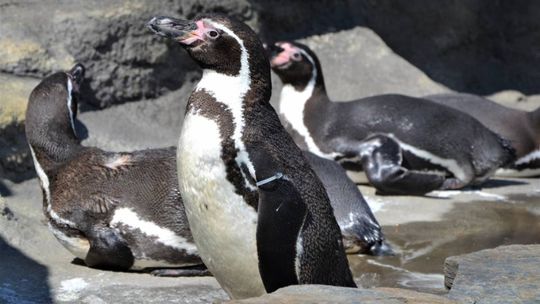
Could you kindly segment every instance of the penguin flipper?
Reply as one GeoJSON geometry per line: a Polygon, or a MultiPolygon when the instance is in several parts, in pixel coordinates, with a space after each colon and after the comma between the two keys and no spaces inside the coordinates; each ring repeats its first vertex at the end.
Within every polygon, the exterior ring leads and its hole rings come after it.
{"type": "Polygon", "coordinates": [[[384,245],[385,250],[382,251],[377,248],[382,247],[385,239],[380,226],[374,219],[364,214],[355,214],[351,214],[350,220],[346,224],[344,229],[342,229],[343,241],[347,253],[360,253],[372,255],[386,255],[382,252],[387,252],[391,251],[391,247],[388,244],[384,245]]]}
{"type": "Polygon", "coordinates": [[[363,168],[371,184],[381,192],[389,194],[405,194],[420,195],[440,188],[445,180],[444,176],[436,174],[410,170],[402,166],[403,153],[398,143],[393,139],[384,135],[376,135],[367,139],[360,144],[359,153],[363,168]]]}
{"type": "Polygon", "coordinates": [[[277,179],[259,186],[258,222],[256,235],[259,260],[259,269],[263,283],[267,292],[272,292],[284,286],[299,284],[295,268],[296,252],[296,243],[306,211],[306,207],[299,194],[290,181],[285,178],[277,179]]]}
{"type": "Polygon", "coordinates": [[[134,262],[134,257],[126,242],[119,233],[118,231],[108,227],[95,227],[90,228],[86,235],[88,237],[90,244],[90,248],[85,260],[86,265],[94,268],[120,270],[127,270],[131,268],[134,262]]]}

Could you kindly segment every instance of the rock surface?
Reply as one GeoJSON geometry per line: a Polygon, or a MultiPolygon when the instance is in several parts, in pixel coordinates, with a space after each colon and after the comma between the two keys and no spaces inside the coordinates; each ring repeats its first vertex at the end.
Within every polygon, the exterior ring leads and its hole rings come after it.
{"type": "Polygon", "coordinates": [[[540,3],[534,0],[523,0],[518,2],[482,0],[458,1],[441,1],[419,0],[397,2],[390,0],[364,1],[359,2],[365,23],[386,41],[393,50],[428,74],[433,79],[454,90],[486,95],[505,90],[516,90],[528,95],[540,93],[540,75],[537,70],[530,67],[540,65],[540,58],[535,51],[540,47],[540,19],[537,17],[540,11],[540,3]]]}
{"type": "Polygon", "coordinates": [[[87,1],[12,1],[2,5],[0,17],[3,21],[0,27],[0,71],[5,73],[42,77],[55,71],[69,68],[76,62],[82,62],[88,68],[87,85],[82,89],[86,96],[93,96],[87,100],[95,106],[104,107],[117,103],[155,97],[174,89],[178,88],[196,74],[196,67],[176,43],[169,43],[150,33],[144,24],[154,15],[167,13],[173,15],[191,17],[200,12],[223,11],[244,19],[243,14],[249,14],[249,2],[240,0],[217,1],[213,0],[199,1],[172,1],[128,0],[106,1],[91,0],[87,1]],[[48,14],[36,13],[44,11],[48,14]]]}
{"type": "Polygon", "coordinates": [[[224,303],[231,304],[267,304],[265,303],[286,304],[316,303],[325,304],[341,303],[356,304],[403,304],[407,303],[428,304],[445,304],[458,303],[443,297],[408,290],[391,288],[357,289],[320,285],[299,285],[297,286],[291,286],[280,289],[273,293],[257,298],[230,301],[224,303]]]}
{"type": "Polygon", "coordinates": [[[25,77],[16,77],[12,75],[0,73],[0,90],[1,94],[0,107],[0,175],[18,181],[22,180],[30,176],[29,172],[31,168],[31,159],[24,136],[24,120],[27,102],[30,91],[37,85],[38,80],[25,77]]]}
{"type": "Polygon", "coordinates": [[[449,257],[445,262],[444,270],[445,274],[445,285],[450,289],[449,298],[466,303],[488,304],[519,303],[540,303],[540,245],[513,245],[511,246],[504,246],[492,249],[488,249],[460,256],[449,257]]]}

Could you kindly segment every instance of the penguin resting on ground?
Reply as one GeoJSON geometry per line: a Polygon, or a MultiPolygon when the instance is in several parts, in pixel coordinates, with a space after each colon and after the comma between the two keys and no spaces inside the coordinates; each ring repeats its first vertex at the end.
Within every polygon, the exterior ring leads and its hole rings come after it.
{"type": "Polygon", "coordinates": [[[317,57],[311,50],[302,44],[290,42],[278,42],[272,46],[271,67],[284,84],[280,100],[280,113],[287,128],[301,147],[322,157],[339,161],[348,169],[350,164],[364,170],[370,182],[379,192],[393,194],[422,194],[439,189],[457,189],[482,183],[498,169],[513,161],[515,154],[508,141],[489,130],[473,118],[457,110],[422,99],[399,95],[379,95],[349,102],[332,102],[327,95],[321,67],[317,57]]]}
{"type": "Polygon", "coordinates": [[[203,265],[190,232],[183,204],[178,189],[175,148],[145,150],[128,153],[115,153],[81,145],[76,133],[74,124],[77,111],[79,88],[83,80],[85,70],[81,64],[77,64],[68,72],[59,72],[44,79],[31,93],[26,114],[26,135],[43,194],[43,209],[50,230],[61,244],[90,267],[119,270],[152,270],[153,274],[172,276],[209,274],[204,268],[172,269],[179,267],[203,265]]]}
{"type": "Polygon", "coordinates": [[[176,40],[203,69],[203,76],[189,98],[183,126],[180,136],[177,159],[181,194],[184,201],[192,233],[202,259],[224,289],[233,298],[244,298],[256,296],[293,284],[320,284],[355,287],[344,250],[338,225],[324,187],[311,168],[302,153],[280,124],[278,116],[269,103],[271,91],[270,68],[265,52],[255,33],[246,25],[231,18],[220,15],[202,15],[189,22],[169,17],[155,17],[147,24],[156,34],[176,40]]]}
{"type": "Polygon", "coordinates": [[[343,238],[344,246],[347,253],[362,253],[374,255],[392,255],[393,251],[390,246],[386,242],[380,226],[367,203],[358,188],[356,184],[349,179],[344,169],[334,161],[322,158],[310,152],[304,151],[305,156],[311,166],[323,184],[329,197],[331,203],[334,210],[334,214],[340,227],[343,238]]]}
{"type": "Polygon", "coordinates": [[[517,160],[505,167],[497,170],[495,174],[499,176],[520,177],[531,177],[540,176],[540,108],[530,112],[523,111],[506,107],[486,98],[470,94],[448,94],[425,95],[423,98],[448,106],[466,113],[474,117],[491,130],[501,135],[505,138],[509,140],[516,152],[517,160]]]}

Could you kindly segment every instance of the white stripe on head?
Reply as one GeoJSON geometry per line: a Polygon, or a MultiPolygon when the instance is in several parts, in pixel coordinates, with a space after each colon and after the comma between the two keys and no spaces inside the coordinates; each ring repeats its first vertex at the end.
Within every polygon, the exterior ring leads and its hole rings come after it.
{"type": "MultiPolygon", "coordinates": [[[[245,164],[253,178],[255,177],[255,170],[241,138],[244,129],[243,98],[250,88],[251,82],[249,62],[249,54],[241,39],[231,30],[223,25],[207,19],[205,21],[217,29],[219,29],[226,33],[237,41],[241,49],[241,56],[240,60],[241,66],[238,75],[232,76],[219,73],[213,70],[207,69],[203,70],[203,75],[195,90],[197,91],[204,90],[215,98],[219,102],[226,104],[231,111],[235,127],[232,138],[238,151],[236,161],[239,165],[245,164]]],[[[253,191],[257,188],[250,183],[248,179],[244,176],[246,182],[246,186],[253,191]]],[[[245,172],[241,169],[243,176],[245,172]]]]}
{"type": "Polygon", "coordinates": [[[73,84],[72,86],[72,81],[68,76],[67,85],[68,92],[67,101],[67,106],[69,114],[69,117],[72,129],[75,135],[76,135],[74,120],[74,114],[72,110],[72,92],[73,84]]]}

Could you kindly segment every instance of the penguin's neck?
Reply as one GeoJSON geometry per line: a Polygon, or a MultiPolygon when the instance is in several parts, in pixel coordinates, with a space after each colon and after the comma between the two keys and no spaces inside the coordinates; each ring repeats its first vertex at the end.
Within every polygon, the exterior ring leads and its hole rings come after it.
{"type": "Polygon", "coordinates": [[[79,140],[72,129],[61,132],[62,131],[51,131],[49,126],[38,126],[39,131],[27,134],[28,143],[29,143],[36,167],[37,167],[37,163],[48,176],[52,170],[53,170],[73,157],[79,152],[82,147],[79,140]]]}
{"type": "MultiPolygon", "coordinates": [[[[249,159],[243,139],[242,139],[246,123],[245,116],[247,112],[255,110],[265,103],[269,101],[271,89],[270,72],[268,64],[265,57],[260,58],[255,55],[252,59],[242,41],[238,38],[238,42],[242,51],[240,59],[240,67],[236,75],[230,75],[207,69],[203,70],[203,75],[200,81],[196,87],[195,91],[203,91],[212,96],[215,100],[217,104],[214,109],[217,111],[229,111],[232,117],[234,128],[231,138],[237,151],[236,161],[240,166],[245,165],[248,169],[251,175],[255,177],[255,171],[249,159]]],[[[198,114],[190,112],[192,114],[198,114]]]]}
{"type": "Polygon", "coordinates": [[[314,69],[311,78],[306,84],[302,85],[285,84],[282,89],[279,104],[279,108],[280,116],[288,123],[288,127],[291,128],[303,138],[310,152],[324,157],[325,155],[315,143],[312,136],[317,132],[308,123],[309,117],[319,113],[323,113],[327,112],[332,103],[327,94],[321,70],[314,69]]]}

